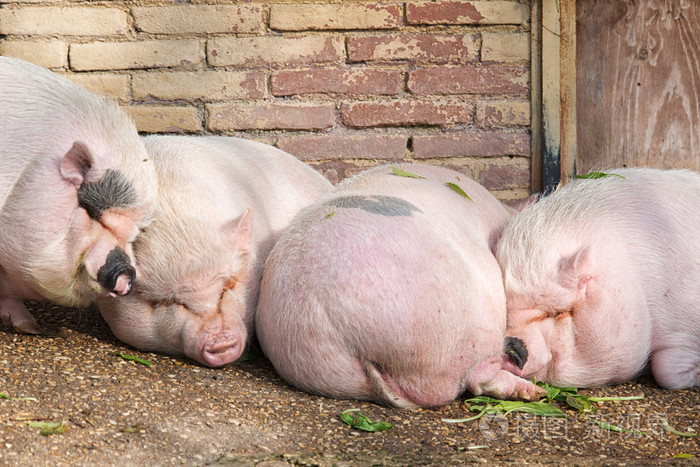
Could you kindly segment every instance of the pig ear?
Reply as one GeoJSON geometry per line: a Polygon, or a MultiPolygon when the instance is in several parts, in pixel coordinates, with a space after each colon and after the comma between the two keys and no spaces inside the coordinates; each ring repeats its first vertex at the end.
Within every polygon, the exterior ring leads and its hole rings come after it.
{"type": "Polygon", "coordinates": [[[230,246],[243,255],[250,252],[252,240],[252,216],[253,218],[252,208],[248,208],[241,216],[225,224],[222,228],[228,240],[230,246]]]}
{"type": "Polygon", "coordinates": [[[85,144],[79,141],[75,141],[73,145],[64,156],[61,162],[60,170],[63,178],[73,184],[76,188],[80,187],[87,177],[87,175],[94,165],[95,161],[93,154],[85,144]]]}
{"type": "Polygon", "coordinates": [[[586,283],[592,276],[591,271],[589,248],[588,246],[584,246],[571,256],[567,258],[561,258],[559,265],[559,281],[561,285],[568,289],[585,289],[586,283]]]}

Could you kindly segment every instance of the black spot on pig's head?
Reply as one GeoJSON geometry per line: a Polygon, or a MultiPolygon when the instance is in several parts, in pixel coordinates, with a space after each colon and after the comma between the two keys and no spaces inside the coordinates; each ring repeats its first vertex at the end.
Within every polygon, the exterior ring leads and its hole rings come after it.
{"type": "Polygon", "coordinates": [[[80,206],[84,208],[92,219],[99,220],[103,211],[113,207],[126,206],[135,203],[138,199],[137,193],[131,184],[120,171],[108,169],[100,180],[90,183],[83,183],[78,190],[78,201],[80,206]]]}
{"type": "Polygon", "coordinates": [[[330,206],[337,208],[357,208],[375,214],[386,216],[404,216],[408,217],[412,216],[414,212],[422,212],[419,208],[405,200],[395,197],[378,195],[372,196],[347,196],[334,199],[327,203],[330,206]]]}

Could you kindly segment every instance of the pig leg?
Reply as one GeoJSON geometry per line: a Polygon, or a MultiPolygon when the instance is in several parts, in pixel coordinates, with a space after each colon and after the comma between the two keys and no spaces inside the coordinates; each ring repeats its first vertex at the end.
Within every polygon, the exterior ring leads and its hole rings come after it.
{"type": "Polygon", "coordinates": [[[503,369],[502,370],[503,357],[497,356],[486,360],[479,364],[474,370],[467,385],[467,387],[473,395],[479,395],[483,394],[503,399],[520,399],[528,401],[534,401],[538,400],[546,395],[546,390],[525,379],[519,377],[503,369]]]}
{"type": "Polygon", "coordinates": [[[700,354],[697,349],[689,348],[680,348],[676,347],[659,350],[654,352],[651,358],[651,362],[652,372],[657,382],[666,389],[681,389],[696,386],[700,386],[700,354]]]}
{"type": "Polygon", "coordinates": [[[30,314],[20,299],[12,297],[0,297],[0,317],[4,325],[12,325],[15,332],[26,334],[40,334],[41,332],[38,325],[35,320],[30,314]]]}

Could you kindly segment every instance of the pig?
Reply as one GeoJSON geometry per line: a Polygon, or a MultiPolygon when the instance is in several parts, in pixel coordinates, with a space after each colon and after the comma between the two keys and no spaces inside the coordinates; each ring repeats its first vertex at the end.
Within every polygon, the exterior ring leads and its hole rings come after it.
{"type": "Polygon", "coordinates": [[[256,332],[260,346],[279,374],[292,385],[309,392],[332,397],[368,400],[399,407],[437,406],[449,403],[466,389],[475,394],[507,394],[531,400],[543,394],[541,388],[502,369],[506,305],[500,270],[491,249],[509,216],[503,205],[479,184],[454,170],[419,164],[400,164],[370,169],[343,181],[328,195],[300,213],[278,240],[265,265],[256,319],[256,332]]]}
{"type": "Polygon", "coordinates": [[[155,170],[132,122],[117,104],[93,94],[44,68],[11,57],[0,58],[0,318],[20,333],[40,333],[36,322],[23,304],[22,299],[46,300],[65,306],[86,306],[101,296],[124,296],[132,290],[135,273],[131,244],[140,230],[147,225],[155,208],[157,193],[155,170]]]}
{"type": "Polygon", "coordinates": [[[497,245],[496,256],[502,267],[508,310],[507,318],[509,342],[505,367],[517,375],[566,386],[593,387],[632,379],[645,369],[649,361],[656,381],[666,389],[696,387],[700,381],[700,216],[700,174],[685,170],[661,170],[646,168],[629,168],[608,171],[611,175],[600,179],[576,180],[526,208],[512,218],[497,245]]]}
{"type": "Polygon", "coordinates": [[[206,366],[217,367],[236,361],[243,351],[248,337],[252,335],[252,326],[263,263],[280,233],[297,213],[330,190],[333,186],[321,174],[289,154],[265,144],[232,137],[214,136],[146,136],[144,142],[156,169],[160,190],[158,205],[152,222],[133,243],[138,273],[134,292],[127,297],[103,297],[97,302],[100,312],[118,338],[138,349],[186,356],[206,366]]]}

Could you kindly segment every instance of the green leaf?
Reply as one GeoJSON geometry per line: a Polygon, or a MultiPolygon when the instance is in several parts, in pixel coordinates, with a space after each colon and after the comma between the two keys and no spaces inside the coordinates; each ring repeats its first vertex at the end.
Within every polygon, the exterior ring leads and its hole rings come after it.
{"type": "Polygon", "coordinates": [[[667,421],[664,421],[662,424],[664,430],[676,435],[683,437],[688,437],[688,438],[697,436],[697,433],[686,433],[680,432],[676,430],[669,425],[667,421]]]}
{"type": "Polygon", "coordinates": [[[474,201],[465,193],[463,189],[456,184],[449,182],[444,182],[446,186],[447,186],[454,191],[460,195],[470,200],[470,201],[474,201]]]}
{"type": "Polygon", "coordinates": [[[11,399],[11,397],[7,396],[4,394],[0,393],[0,399],[11,399]]]}
{"type": "Polygon", "coordinates": [[[625,179],[625,177],[618,174],[593,171],[594,172],[589,172],[588,174],[582,175],[574,175],[573,178],[578,179],[598,179],[613,176],[625,179]]]}
{"type": "Polygon", "coordinates": [[[360,409],[350,409],[343,411],[340,415],[342,421],[353,428],[364,431],[373,432],[385,431],[393,427],[392,423],[384,422],[371,422],[369,418],[359,412],[360,409]]]}
{"type": "Polygon", "coordinates": [[[333,216],[335,213],[335,211],[328,213],[325,217],[325,218],[329,218],[333,216]]]}
{"type": "Polygon", "coordinates": [[[142,359],[136,356],[131,355],[117,352],[113,352],[113,355],[120,357],[125,360],[130,361],[147,366],[149,367],[153,365],[153,363],[147,360],[142,359]]]}
{"type": "Polygon", "coordinates": [[[394,167],[391,167],[393,174],[402,177],[420,179],[424,179],[427,178],[410,172],[401,170],[394,167]]]}
{"type": "Polygon", "coordinates": [[[692,458],[696,457],[692,454],[686,453],[680,453],[673,456],[674,459],[685,459],[692,458]]]}
{"type": "Polygon", "coordinates": [[[15,397],[11,397],[4,394],[0,393],[0,399],[12,400],[25,401],[37,401],[37,399],[32,397],[18,397],[20,398],[15,397]]]}
{"type": "Polygon", "coordinates": [[[602,428],[610,431],[617,432],[631,433],[640,435],[647,436],[647,433],[639,431],[629,430],[621,428],[615,425],[600,421],[587,417],[587,419],[593,422],[602,428]]]}
{"type": "Polygon", "coordinates": [[[40,434],[46,436],[57,434],[61,434],[68,431],[68,427],[65,426],[63,421],[59,422],[28,422],[28,426],[40,429],[40,434]]]}

